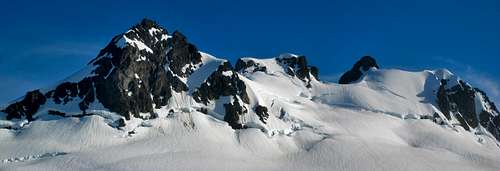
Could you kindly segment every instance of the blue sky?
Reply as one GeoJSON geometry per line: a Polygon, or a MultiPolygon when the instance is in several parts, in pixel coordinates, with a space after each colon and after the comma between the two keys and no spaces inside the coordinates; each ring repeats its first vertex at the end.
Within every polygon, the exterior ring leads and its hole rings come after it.
{"type": "Polygon", "coordinates": [[[310,63],[319,67],[322,79],[335,81],[341,73],[349,69],[355,61],[365,54],[375,56],[382,68],[400,68],[408,70],[447,68],[474,85],[485,90],[496,102],[500,102],[500,72],[499,68],[500,56],[500,1],[492,0],[471,1],[467,0],[436,0],[403,1],[399,0],[369,1],[354,0],[346,1],[304,1],[273,1],[269,0],[237,1],[187,1],[183,0],[151,1],[96,1],[90,0],[83,2],[55,1],[19,1],[0,1],[0,81],[0,100],[2,104],[21,96],[28,90],[48,86],[78,70],[96,55],[100,48],[104,47],[113,36],[122,32],[145,17],[154,19],[170,31],[179,30],[203,51],[234,61],[238,58],[246,56],[271,57],[286,52],[306,55],[310,63]]]}

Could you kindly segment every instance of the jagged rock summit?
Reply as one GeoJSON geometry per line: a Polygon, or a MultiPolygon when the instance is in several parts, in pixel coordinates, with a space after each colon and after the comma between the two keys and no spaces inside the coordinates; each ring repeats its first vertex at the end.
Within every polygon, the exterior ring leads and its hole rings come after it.
{"type": "MultiPolygon", "coordinates": [[[[475,131],[481,134],[487,134],[487,132],[491,133],[497,140],[500,140],[500,113],[493,102],[491,102],[484,92],[478,88],[474,88],[469,84],[462,80],[458,79],[450,72],[444,69],[442,72],[447,72],[445,77],[440,77],[440,85],[437,91],[437,105],[448,121],[452,122],[454,124],[459,125],[468,131],[475,131]]],[[[440,117],[439,122],[444,121],[440,117]]]]}
{"type": "MultiPolygon", "coordinates": [[[[166,108],[170,112],[184,108],[190,108],[207,113],[216,111],[222,120],[226,121],[234,128],[244,128],[245,122],[241,117],[248,114],[253,113],[257,115],[261,123],[266,123],[265,106],[250,103],[245,82],[241,80],[238,72],[250,66],[243,66],[242,60],[237,60],[236,69],[226,60],[216,58],[198,51],[195,45],[191,44],[183,34],[178,31],[171,33],[150,19],[143,19],[140,23],[136,24],[127,31],[112,38],[108,45],[100,51],[96,58],[92,59],[85,68],[64,81],[53,89],[47,91],[35,90],[27,93],[23,100],[13,103],[2,110],[6,115],[7,120],[15,119],[32,121],[47,115],[55,115],[65,117],[78,117],[98,114],[108,110],[124,118],[113,122],[125,123],[132,118],[150,119],[158,117],[158,109],[166,108]]],[[[318,79],[318,68],[308,65],[304,56],[290,55],[283,55],[275,59],[275,63],[286,73],[303,81],[306,86],[310,87],[311,80],[318,79]]]]}
{"type": "MultiPolygon", "coordinates": [[[[158,108],[166,105],[173,92],[187,91],[187,85],[181,80],[187,77],[201,62],[201,56],[195,46],[187,42],[186,38],[179,32],[175,32],[170,36],[166,30],[151,20],[145,19],[124,33],[115,36],[107,46],[100,51],[96,58],[90,61],[86,69],[76,77],[62,83],[42,96],[38,93],[40,99],[48,99],[48,105],[54,106],[43,112],[56,113],[65,113],[71,115],[77,113],[87,114],[89,109],[104,107],[129,119],[131,115],[141,118],[140,113],[152,113],[154,107],[158,108]],[[66,111],[60,111],[59,108],[64,109],[68,106],[77,104],[80,110],[66,111]]],[[[5,111],[9,118],[16,118],[20,119],[24,117],[33,119],[36,110],[25,111],[20,108],[16,109],[11,105],[5,111]]],[[[45,104],[45,100],[39,100],[29,104],[23,103],[16,105],[40,106],[45,104]]]]}

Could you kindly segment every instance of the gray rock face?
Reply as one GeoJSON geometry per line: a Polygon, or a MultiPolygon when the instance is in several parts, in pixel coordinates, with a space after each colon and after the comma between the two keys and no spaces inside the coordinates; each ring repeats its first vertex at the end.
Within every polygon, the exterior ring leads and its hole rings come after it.
{"type": "Polygon", "coordinates": [[[224,105],[225,110],[226,114],[224,117],[224,121],[228,122],[229,125],[234,129],[241,129],[246,128],[244,124],[242,123],[240,123],[240,116],[248,112],[248,111],[244,105],[240,104],[241,103],[237,101],[239,100],[234,99],[233,102],[225,104],[224,105]]]}
{"type": "Polygon", "coordinates": [[[498,140],[500,140],[500,118],[499,113],[495,105],[489,99],[484,92],[479,89],[472,87],[463,81],[459,80],[459,84],[447,89],[446,86],[448,84],[448,80],[441,80],[441,84],[437,94],[437,103],[441,111],[448,119],[452,119],[453,115],[465,130],[470,130],[481,126],[485,128],[498,140]],[[477,106],[482,106],[475,103],[480,103],[487,104],[488,109],[476,109],[477,106]],[[476,99],[479,94],[481,102],[477,101],[476,99]]]}
{"type": "Polygon", "coordinates": [[[45,104],[46,103],[46,99],[44,95],[38,90],[34,90],[27,93],[23,99],[21,101],[13,103],[1,111],[7,114],[6,119],[9,120],[16,118],[17,119],[22,119],[24,118],[30,121],[34,120],[33,115],[37,112],[41,105],[45,104]]]}
{"type": "Polygon", "coordinates": [[[267,70],[266,66],[263,66],[256,62],[252,60],[246,60],[238,59],[235,66],[235,71],[242,73],[249,72],[246,70],[252,68],[250,72],[267,72],[267,70]]]}
{"type": "Polygon", "coordinates": [[[80,97],[78,98],[83,99],[79,102],[79,106],[80,110],[84,113],[89,107],[89,105],[95,101],[95,97],[92,78],[88,77],[83,79],[77,83],[67,82],[62,83],[56,87],[56,89],[48,92],[44,95],[50,100],[53,100],[55,104],[66,104],[71,101],[76,100],[75,98],[80,97]]]}
{"type": "Polygon", "coordinates": [[[357,61],[351,69],[342,75],[338,82],[340,84],[349,84],[360,79],[363,75],[363,73],[367,71],[371,68],[374,67],[378,69],[379,67],[375,59],[370,56],[364,56],[358,61],[357,61]]]}
{"type": "Polygon", "coordinates": [[[93,80],[98,100],[107,108],[124,116],[128,119],[131,114],[137,117],[141,117],[138,113],[151,113],[154,105],[158,108],[165,106],[172,95],[172,91],[179,92],[188,90],[187,86],[178,78],[190,75],[187,70],[186,73],[177,72],[177,76],[171,68],[181,68],[187,65],[191,65],[193,61],[201,62],[201,56],[193,45],[189,44],[181,33],[174,34],[170,40],[166,38],[168,34],[166,30],[152,21],[145,19],[139,24],[131,28],[127,33],[115,37],[110,44],[100,52],[97,58],[90,63],[97,66],[93,80]],[[173,59],[188,59],[188,61],[172,62],[173,59]],[[128,41],[132,41],[124,45],[120,44],[123,40],[128,41]],[[141,42],[147,47],[144,47],[138,43],[132,43],[135,41],[141,42]]]}
{"type": "Polygon", "coordinates": [[[310,81],[311,83],[311,75],[317,80],[319,80],[319,70],[317,67],[313,66],[309,66],[305,57],[306,56],[289,56],[291,57],[276,58],[276,60],[286,71],[289,75],[294,76],[295,76],[305,82],[307,87],[310,88],[311,86],[310,81]]]}
{"type": "Polygon", "coordinates": [[[168,57],[170,70],[175,74],[182,77],[186,77],[190,75],[196,67],[197,64],[201,63],[201,55],[198,51],[194,45],[187,42],[187,38],[181,33],[177,31],[175,31],[172,38],[169,42],[172,48],[172,49],[169,53],[168,57]]]}
{"type": "Polygon", "coordinates": [[[265,124],[268,123],[266,122],[269,116],[267,107],[259,105],[257,105],[254,110],[255,110],[256,113],[260,120],[265,124]]]}
{"type": "Polygon", "coordinates": [[[196,102],[205,104],[206,105],[211,101],[218,99],[223,96],[231,96],[233,99],[233,101],[223,104],[225,109],[225,115],[224,120],[229,123],[230,126],[236,129],[243,128],[243,124],[239,121],[240,116],[248,112],[248,110],[244,104],[249,104],[249,98],[247,93],[245,84],[239,77],[232,67],[229,62],[225,62],[219,66],[217,70],[209,76],[205,82],[201,84],[201,86],[192,93],[193,97],[196,102]],[[238,100],[240,98],[241,102],[238,100]]]}
{"type": "Polygon", "coordinates": [[[138,113],[150,113],[153,118],[153,106],[159,108],[166,105],[172,95],[172,91],[179,92],[188,90],[187,86],[180,78],[189,76],[197,66],[201,65],[201,56],[196,47],[188,42],[185,36],[178,32],[174,32],[170,38],[167,31],[153,21],[145,19],[125,33],[115,36],[107,46],[100,51],[96,58],[90,61],[88,65],[93,67],[92,74],[77,82],[65,82],[59,85],[53,90],[49,91],[44,95],[38,96],[39,91],[28,93],[25,99],[34,94],[38,98],[14,103],[3,111],[9,114],[8,119],[24,116],[30,118],[37,111],[39,106],[45,103],[45,98],[52,101],[56,104],[65,105],[76,100],[83,115],[90,106],[89,105],[97,100],[110,111],[118,113],[128,119],[132,116],[141,117],[138,113]],[[30,107],[28,111],[24,110],[26,105],[30,107]],[[34,101],[29,103],[26,101],[34,101]]]}

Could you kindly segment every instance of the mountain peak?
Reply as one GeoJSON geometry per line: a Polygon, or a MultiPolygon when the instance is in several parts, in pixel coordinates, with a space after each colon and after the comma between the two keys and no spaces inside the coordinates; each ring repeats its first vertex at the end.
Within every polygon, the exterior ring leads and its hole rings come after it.
{"type": "Polygon", "coordinates": [[[375,67],[375,68],[379,69],[379,67],[376,61],[373,57],[369,56],[364,56],[358,61],[356,63],[353,68],[362,68],[364,72],[365,71],[369,70],[371,67],[375,67]]]}
{"type": "MultiPolygon", "coordinates": [[[[48,92],[42,92],[48,103],[53,103],[52,110],[60,115],[64,115],[72,113],[81,113],[86,114],[98,104],[112,112],[117,113],[128,119],[132,116],[139,118],[148,118],[155,117],[152,109],[167,105],[172,94],[187,91],[188,87],[184,81],[201,62],[201,56],[196,47],[188,42],[185,36],[176,31],[173,36],[169,36],[166,30],[151,19],[143,19],[140,23],[133,26],[127,31],[112,38],[109,44],[101,50],[97,57],[90,61],[85,73],[74,79],[67,80],[48,92]],[[79,111],[72,111],[58,110],[74,104],[79,111]]],[[[14,119],[23,117],[36,119],[35,112],[25,110],[26,106],[36,109],[41,106],[46,104],[44,100],[39,103],[19,103],[10,108],[8,112],[14,119]],[[26,117],[21,115],[26,113],[26,117]]]]}
{"type": "Polygon", "coordinates": [[[353,65],[353,66],[350,70],[343,74],[339,80],[339,84],[348,84],[356,81],[360,79],[366,71],[367,71],[371,68],[374,68],[379,69],[379,67],[374,58],[370,56],[364,56],[353,65]]]}
{"type": "Polygon", "coordinates": [[[159,27],[159,26],[156,21],[146,18],[143,18],[139,24],[138,25],[150,28],[153,27],[159,27]]]}

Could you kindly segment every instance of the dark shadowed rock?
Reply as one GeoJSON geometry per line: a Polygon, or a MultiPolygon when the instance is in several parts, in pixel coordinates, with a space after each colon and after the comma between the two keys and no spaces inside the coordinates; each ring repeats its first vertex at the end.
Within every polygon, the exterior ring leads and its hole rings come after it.
{"type": "Polygon", "coordinates": [[[83,100],[79,103],[79,107],[81,111],[85,114],[87,109],[89,108],[89,105],[95,101],[95,97],[93,84],[92,79],[87,77],[88,78],[85,78],[78,83],[78,87],[79,91],[78,97],[82,99],[83,100]]]}
{"type": "Polygon", "coordinates": [[[22,119],[24,118],[28,120],[28,121],[32,121],[34,119],[33,116],[38,110],[40,106],[46,103],[46,98],[39,90],[35,90],[27,93],[24,98],[20,101],[9,105],[8,107],[1,111],[7,114],[6,119],[9,120],[16,118],[17,119],[22,119]]]}
{"type": "MultiPolygon", "coordinates": [[[[453,87],[447,91],[448,99],[454,104],[452,109],[451,110],[458,114],[462,116],[465,121],[470,127],[475,128],[478,126],[478,121],[476,117],[475,92],[472,87],[471,87],[464,82],[460,80],[459,85],[453,87]]],[[[462,125],[467,129],[468,129],[466,125],[466,124],[461,122],[462,125]]]]}
{"type": "Polygon", "coordinates": [[[485,103],[490,108],[485,110],[483,109],[479,115],[479,120],[480,124],[490,132],[493,136],[497,138],[497,140],[500,140],[500,113],[497,108],[495,104],[489,99],[485,92],[477,88],[474,88],[474,90],[478,95],[482,97],[483,103],[485,103]]]}
{"type": "Polygon", "coordinates": [[[244,59],[246,60],[240,59],[238,59],[235,66],[235,71],[242,73],[249,72],[267,72],[267,70],[266,66],[263,66],[250,59],[244,59]]]}
{"type": "Polygon", "coordinates": [[[98,67],[93,72],[97,75],[92,78],[94,83],[97,99],[107,108],[124,116],[128,119],[130,114],[140,118],[139,113],[152,113],[154,103],[159,107],[166,105],[167,101],[171,96],[171,82],[175,82],[175,78],[168,72],[164,69],[167,64],[166,56],[168,49],[168,39],[163,38],[167,35],[167,30],[157,25],[155,22],[145,19],[139,24],[131,28],[127,33],[115,37],[99,54],[92,64],[98,67]],[[137,41],[141,42],[148,47],[144,48],[137,45],[132,41],[137,41]]]}
{"type": "Polygon", "coordinates": [[[306,56],[288,56],[284,57],[276,58],[276,61],[285,69],[286,73],[292,76],[295,76],[305,82],[307,87],[310,88],[311,86],[310,81],[311,83],[311,75],[315,78],[313,79],[319,80],[318,73],[319,75],[319,70],[318,68],[313,66],[309,66],[305,57],[306,56]]]}
{"type": "Polygon", "coordinates": [[[269,116],[267,107],[259,105],[257,105],[254,110],[255,110],[256,114],[259,116],[259,120],[261,120],[265,125],[267,122],[267,120],[269,116]]]}
{"type": "Polygon", "coordinates": [[[364,72],[368,71],[369,69],[373,67],[378,69],[379,67],[375,59],[370,56],[365,56],[360,59],[360,60],[356,62],[352,68],[350,70],[343,74],[339,80],[339,84],[348,84],[358,80],[362,77],[364,72]]]}
{"type": "Polygon", "coordinates": [[[126,126],[125,121],[123,118],[121,118],[117,120],[110,124],[110,126],[117,128],[120,128],[126,126]]]}
{"type": "Polygon", "coordinates": [[[243,128],[243,124],[239,120],[240,116],[248,112],[247,109],[243,103],[249,104],[249,99],[248,95],[246,91],[246,85],[239,77],[232,67],[229,62],[225,62],[220,65],[216,71],[211,74],[201,86],[194,91],[192,95],[195,101],[206,105],[212,101],[218,99],[223,96],[228,96],[233,97],[233,101],[224,104],[225,111],[225,115],[224,120],[229,123],[229,125],[235,129],[243,128]],[[237,100],[241,98],[241,102],[237,100]]]}
{"type": "Polygon", "coordinates": [[[243,102],[249,104],[249,99],[248,95],[246,91],[246,86],[245,84],[234,71],[229,62],[225,62],[219,66],[217,70],[209,76],[205,82],[201,84],[201,86],[193,92],[193,97],[197,103],[201,103],[208,104],[210,100],[215,100],[222,96],[236,96],[240,97],[243,102]]]}
{"type": "Polygon", "coordinates": [[[448,98],[448,96],[446,90],[447,81],[445,80],[441,80],[441,84],[438,90],[437,95],[438,103],[437,101],[438,106],[447,119],[451,119],[450,112],[450,108],[451,108],[450,104],[451,104],[448,98]]]}
{"type": "Polygon", "coordinates": [[[66,117],[66,113],[54,110],[48,110],[48,114],[51,115],[59,116],[64,117],[66,117]]]}
{"type": "Polygon", "coordinates": [[[240,116],[248,112],[246,108],[236,100],[235,100],[231,103],[224,104],[224,109],[225,107],[226,114],[224,117],[224,121],[228,122],[229,125],[234,129],[240,129],[245,128],[243,124],[240,121],[240,116]]]}
{"type": "Polygon", "coordinates": [[[447,119],[451,119],[453,115],[464,129],[469,130],[477,128],[480,125],[488,130],[496,139],[500,140],[500,126],[498,122],[499,113],[495,105],[489,99],[484,92],[479,89],[471,87],[470,85],[461,80],[460,79],[458,84],[450,88],[446,88],[449,80],[441,80],[441,84],[437,93],[437,103],[441,111],[446,117],[447,119]],[[475,103],[487,104],[487,109],[476,109],[477,106],[483,106],[475,103]],[[476,96],[481,96],[482,101],[478,101],[476,96]]]}
{"type": "Polygon", "coordinates": [[[196,67],[196,63],[197,64],[201,63],[201,55],[197,49],[194,45],[187,42],[187,38],[181,33],[177,31],[175,31],[172,38],[169,42],[172,48],[169,52],[168,58],[170,70],[175,74],[180,76],[185,77],[191,74],[196,67]]]}
{"type": "Polygon", "coordinates": [[[319,79],[319,68],[314,66],[311,66],[310,68],[310,72],[312,76],[314,76],[318,81],[319,79]]]}

